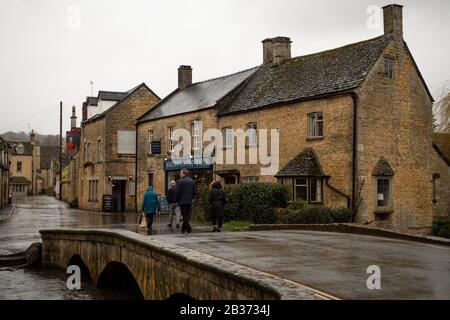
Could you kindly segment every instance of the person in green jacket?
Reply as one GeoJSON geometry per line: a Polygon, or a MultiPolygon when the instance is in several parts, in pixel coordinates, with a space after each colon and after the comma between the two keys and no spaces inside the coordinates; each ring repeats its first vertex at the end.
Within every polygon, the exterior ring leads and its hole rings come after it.
{"type": "Polygon", "coordinates": [[[153,221],[153,218],[156,213],[160,208],[160,203],[159,199],[157,195],[153,190],[153,186],[148,186],[148,188],[144,195],[143,199],[142,208],[143,213],[146,215],[147,223],[147,228],[150,233],[151,233],[153,221]]]}

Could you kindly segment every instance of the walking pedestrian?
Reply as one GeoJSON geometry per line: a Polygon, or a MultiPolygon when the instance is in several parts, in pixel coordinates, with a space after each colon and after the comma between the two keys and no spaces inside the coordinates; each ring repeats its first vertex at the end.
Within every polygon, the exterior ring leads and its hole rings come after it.
{"type": "Polygon", "coordinates": [[[222,186],[221,181],[215,181],[212,185],[210,192],[209,199],[211,206],[211,212],[213,228],[212,232],[221,232],[221,228],[222,228],[225,211],[226,197],[226,193],[222,186]]]}
{"type": "Polygon", "coordinates": [[[143,213],[146,215],[148,234],[152,234],[153,217],[160,208],[160,203],[159,199],[157,195],[153,190],[153,186],[148,186],[148,188],[144,195],[143,199],[142,208],[143,213]]]}
{"type": "Polygon", "coordinates": [[[187,169],[183,168],[180,172],[181,177],[176,184],[177,203],[179,205],[183,222],[181,229],[182,233],[191,233],[192,229],[189,221],[192,202],[196,194],[196,188],[195,183],[188,175],[189,173],[187,169]]]}
{"type": "Polygon", "coordinates": [[[170,222],[167,226],[171,228],[173,227],[173,219],[175,216],[176,228],[178,231],[180,228],[179,224],[180,220],[180,213],[181,215],[180,209],[177,203],[177,198],[176,183],[175,181],[171,181],[171,186],[167,193],[167,199],[169,206],[169,210],[170,222]]]}

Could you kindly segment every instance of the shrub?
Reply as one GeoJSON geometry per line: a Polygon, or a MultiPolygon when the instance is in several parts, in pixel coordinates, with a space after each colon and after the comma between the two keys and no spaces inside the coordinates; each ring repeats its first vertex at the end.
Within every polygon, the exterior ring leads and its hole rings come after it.
{"type": "Polygon", "coordinates": [[[325,224],[334,223],[329,209],[324,207],[310,207],[294,211],[290,211],[288,219],[290,224],[325,224]]]}
{"type": "Polygon", "coordinates": [[[450,221],[435,221],[433,224],[433,235],[435,236],[447,238],[450,238],[450,221]]]}
{"type": "Polygon", "coordinates": [[[347,208],[331,208],[330,211],[331,216],[334,223],[347,223],[351,222],[352,216],[352,210],[347,208]]]}
{"type": "MultiPolygon", "coordinates": [[[[270,224],[276,222],[275,208],[280,207],[286,207],[288,202],[288,188],[279,184],[253,183],[255,184],[242,184],[226,186],[227,198],[227,203],[225,209],[225,220],[249,221],[260,224],[270,224]]],[[[209,189],[207,188],[200,191],[194,206],[201,208],[204,213],[204,216],[210,219],[209,189]]]]}
{"type": "Polygon", "coordinates": [[[306,208],[310,207],[309,206],[308,202],[307,202],[303,200],[298,200],[290,202],[288,206],[287,207],[288,210],[293,211],[297,211],[306,208]]]}

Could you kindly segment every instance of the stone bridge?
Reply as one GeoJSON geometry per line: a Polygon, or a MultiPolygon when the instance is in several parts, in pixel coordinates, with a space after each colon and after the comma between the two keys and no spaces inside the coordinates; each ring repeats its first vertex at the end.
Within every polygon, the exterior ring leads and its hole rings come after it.
{"type": "Polygon", "coordinates": [[[41,230],[43,265],[65,269],[70,265],[80,265],[83,281],[94,281],[99,288],[114,289],[133,293],[136,298],[156,300],[175,298],[202,299],[256,299],[260,300],[281,299],[328,299],[324,295],[300,284],[205,254],[173,244],[166,243],[128,231],[116,230],[57,229],[53,230],[41,230]]]}

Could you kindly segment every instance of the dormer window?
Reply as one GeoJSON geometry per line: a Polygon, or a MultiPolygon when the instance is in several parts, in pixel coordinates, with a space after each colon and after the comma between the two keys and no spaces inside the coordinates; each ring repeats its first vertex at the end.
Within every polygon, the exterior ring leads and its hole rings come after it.
{"type": "Polygon", "coordinates": [[[393,78],[394,68],[394,59],[390,57],[385,57],[384,62],[384,73],[387,77],[391,79],[393,78]]]}
{"type": "Polygon", "coordinates": [[[16,146],[16,150],[17,154],[24,154],[24,148],[23,144],[20,144],[16,146]]]}

